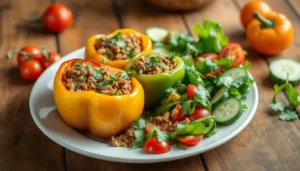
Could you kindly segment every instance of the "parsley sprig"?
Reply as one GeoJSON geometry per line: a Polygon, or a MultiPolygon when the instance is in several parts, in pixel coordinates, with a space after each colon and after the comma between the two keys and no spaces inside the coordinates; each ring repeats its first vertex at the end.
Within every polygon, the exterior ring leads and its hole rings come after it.
{"type": "Polygon", "coordinates": [[[122,36],[121,32],[118,32],[116,35],[106,40],[107,43],[110,44],[114,44],[122,48],[126,48],[126,44],[122,38],[122,36]]]}

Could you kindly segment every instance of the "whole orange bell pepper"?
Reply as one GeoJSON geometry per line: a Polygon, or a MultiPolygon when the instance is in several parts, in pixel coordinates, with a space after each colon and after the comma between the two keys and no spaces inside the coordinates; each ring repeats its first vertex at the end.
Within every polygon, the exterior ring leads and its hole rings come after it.
{"type": "MultiPolygon", "coordinates": [[[[133,121],[140,117],[142,113],[144,105],[144,92],[143,88],[136,78],[131,77],[132,86],[133,86],[132,92],[128,95],[112,96],[102,94],[92,91],[73,92],[66,89],[61,81],[68,67],[74,66],[75,62],[79,61],[82,63],[87,63],[99,68],[102,65],[93,61],[78,59],[74,59],[62,63],[55,76],[53,91],[54,99],[57,109],[60,115],[65,122],[67,124],[77,129],[89,131],[96,136],[101,137],[110,137],[129,127],[133,121]]],[[[122,72],[123,70],[111,67],[109,68],[117,72],[122,72]]]]}
{"type": "Polygon", "coordinates": [[[262,0],[253,0],[249,2],[242,8],[240,15],[240,19],[243,26],[246,29],[248,25],[251,21],[253,18],[253,14],[256,10],[258,12],[263,16],[264,16],[272,12],[272,10],[270,6],[262,0]]]}
{"type": "MultiPolygon", "coordinates": [[[[91,36],[88,40],[86,44],[85,55],[85,59],[93,60],[106,64],[106,65],[122,69],[126,68],[125,67],[125,66],[129,60],[115,60],[113,61],[109,59],[104,57],[104,56],[97,52],[94,45],[95,45],[96,38],[97,39],[102,36],[106,36],[109,38],[114,36],[119,32],[122,34],[135,34],[136,36],[141,38],[142,42],[142,51],[141,53],[147,52],[151,52],[152,50],[152,43],[150,38],[146,35],[140,33],[135,30],[129,28],[125,28],[123,29],[115,30],[115,31],[107,35],[98,34],[96,35],[91,36]]],[[[140,54],[136,54],[137,57],[140,54]]]]}
{"type": "Polygon", "coordinates": [[[267,55],[274,55],[278,54],[285,49],[292,43],[294,34],[293,29],[292,23],[282,14],[277,13],[273,12],[268,14],[264,17],[257,12],[253,14],[254,19],[250,22],[247,28],[246,35],[248,41],[253,49],[262,54],[267,55]]]}

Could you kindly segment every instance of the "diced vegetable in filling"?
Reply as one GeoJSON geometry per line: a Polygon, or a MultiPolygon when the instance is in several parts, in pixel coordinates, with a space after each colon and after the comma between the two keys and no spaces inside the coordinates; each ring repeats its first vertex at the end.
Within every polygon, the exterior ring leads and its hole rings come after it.
{"type": "Polygon", "coordinates": [[[97,92],[101,94],[110,95],[123,95],[130,94],[132,90],[132,86],[131,81],[128,75],[124,72],[119,73],[114,71],[107,67],[96,67],[86,63],[76,62],[73,66],[68,68],[63,76],[62,80],[63,84],[67,90],[72,91],[93,91],[97,92]]]}
{"type": "Polygon", "coordinates": [[[119,32],[114,36],[112,37],[102,36],[95,41],[95,45],[94,45],[97,52],[101,54],[105,57],[111,60],[123,60],[130,59],[134,57],[142,52],[142,41],[140,37],[138,37],[134,34],[121,34],[121,32],[119,32]]]}
{"type": "Polygon", "coordinates": [[[131,65],[131,70],[133,70],[138,74],[150,75],[155,74],[166,72],[167,72],[174,69],[177,65],[177,63],[173,54],[169,54],[169,55],[161,53],[156,53],[158,54],[151,54],[151,56],[141,56],[136,62],[132,67],[131,65]]]}

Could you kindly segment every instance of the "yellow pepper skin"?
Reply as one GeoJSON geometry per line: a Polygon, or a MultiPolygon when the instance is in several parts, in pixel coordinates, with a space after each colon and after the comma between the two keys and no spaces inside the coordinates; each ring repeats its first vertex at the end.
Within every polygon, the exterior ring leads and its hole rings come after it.
{"type": "MultiPolygon", "coordinates": [[[[135,30],[129,28],[125,28],[123,29],[115,30],[115,31],[107,35],[98,34],[91,36],[88,40],[86,44],[85,55],[85,59],[92,60],[102,63],[106,64],[106,65],[122,69],[124,69],[129,60],[115,60],[113,61],[106,58],[106,60],[104,56],[97,52],[94,45],[96,40],[97,39],[102,36],[112,37],[116,35],[119,31],[122,34],[135,34],[136,36],[141,38],[142,42],[143,49],[141,53],[150,52],[152,51],[152,43],[150,38],[146,35],[140,33],[135,30]],[[104,61],[105,59],[105,63],[104,61]]],[[[137,57],[140,54],[136,54],[137,57]]]]}
{"type": "MultiPolygon", "coordinates": [[[[105,95],[92,91],[73,92],[66,89],[62,82],[62,78],[66,70],[69,66],[73,66],[75,62],[79,61],[82,63],[88,63],[99,68],[102,65],[93,61],[78,59],[72,59],[74,60],[67,61],[62,64],[58,70],[55,77],[53,90],[54,100],[58,111],[65,123],[79,130],[86,130],[99,137],[110,137],[129,127],[133,121],[140,117],[142,113],[144,105],[144,92],[143,88],[136,78],[132,77],[131,78],[133,89],[130,95],[114,96],[105,95]]],[[[117,72],[122,72],[123,70],[107,66],[108,67],[117,72]]]]}

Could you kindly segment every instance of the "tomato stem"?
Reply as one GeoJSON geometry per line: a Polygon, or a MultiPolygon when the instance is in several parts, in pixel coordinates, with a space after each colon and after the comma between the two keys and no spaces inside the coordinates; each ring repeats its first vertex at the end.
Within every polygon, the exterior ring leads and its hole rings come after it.
{"type": "Polygon", "coordinates": [[[275,25],[275,21],[268,19],[267,19],[261,15],[260,16],[259,11],[258,13],[257,11],[253,13],[253,18],[258,19],[261,24],[261,28],[265,29],[266,28],[273,28],[275,25]]]}
{"type": "Polygon", "coordinates": [[[10,50],[6,53],[5,58],[8,59],[12,58],[13,55],[18,54],[22,54],[23,55],[25,60],[29,60],[31,58],[27,56],[29,55],[25,52],[20,50],[10,50]]]}

